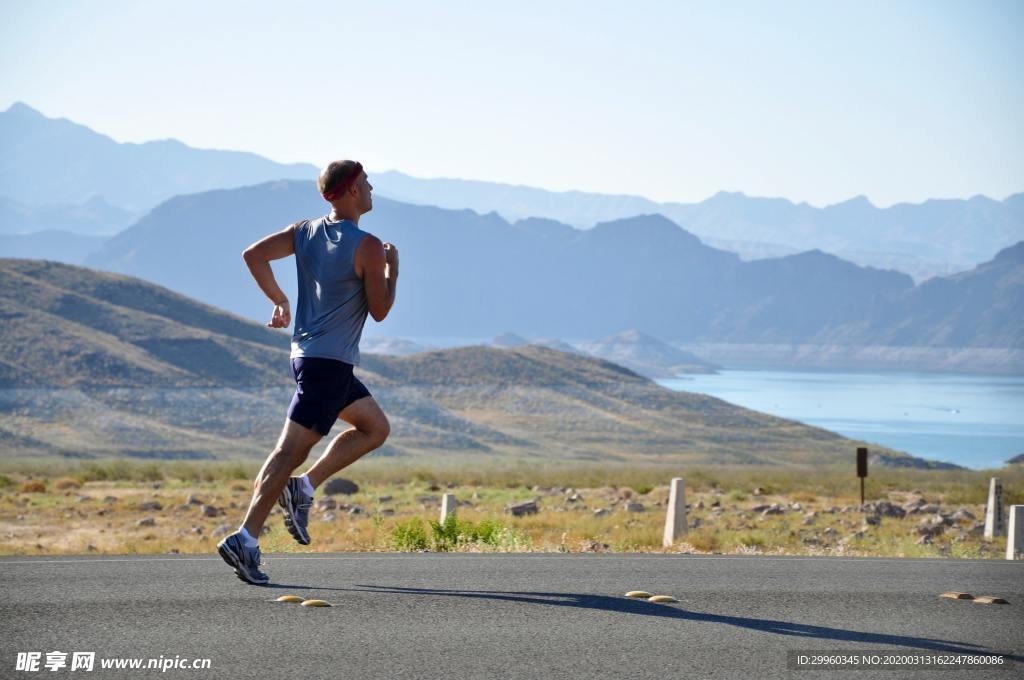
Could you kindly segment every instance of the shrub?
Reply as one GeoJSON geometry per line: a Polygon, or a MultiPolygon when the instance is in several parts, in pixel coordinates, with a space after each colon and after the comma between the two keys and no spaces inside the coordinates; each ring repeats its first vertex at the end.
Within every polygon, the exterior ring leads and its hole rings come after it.
{"type": "Polygon", "coordinates": [[[460,531],[459,522],[455,514],[449,514],[443,523],[435,521],[430,521],[434,549],[438,551],[447,551],[457,546],[460,538],[460,531]]]}
{"type": "Polygon", "coordinates": [[[715,533],[701,532],[692,532],[684,539],[696,550],[706,552],[712,552],[719,549],[719,539],[715,533]]]}
{"type": "Polygon", "coordinates": [[[164,476],[161,467],[155,463],[150,463],[141,467],[138,472],[138,477],[141,481],[154,482],[163,480],[164,476]]]}
{"type": "Polygon", "coordinates": [[[13,486],[15,482],[11,478],[6,475],[0,474],[0,489],[7,488],[13,486]]]}
{"type": "Polygon", "coordinates": [[[492,519],[485,519],[475,526],[472,522],[459,520],[455,514],[450,514],[443,523],[435,521],[430,521],[432,546],[435,551],[447,551],[454,550],[459,547],[473,544],[499,547],[505,544],[522,542],[521,538],[499,521],[492,519]]]}
{"type": "Polygon", "coordinates": [[[485,519],[476,526],[470,534],[469,540],[490,545],[497,545],[499,539],[500,533],[505,526],[497,520],[485,519]]]}
{"type": "Polygon", "coordinates": [[[164,480],[164,475],[160,465],[153,463],[139,464],[131,461],[115,459],[104,463],[89,463],[83,467],[80,477],[85,481],[137,481],[152,482],[164,480]]]}
{"type": "Polygon", "coordinates": [[[70,477],[64,477],[56,480],[54,483],[55,488],[59,490],[76,489],[81,488],[82,482],[76,478],[70,477]]]}
{"type": "Polygon", "coordinates": [[[20,492],[25,493],[45,493],[47,489],[44,482],[37,480],[31,480],[23,483],[20,488],[20,492]]]}
{"type": "Polygon", "coordinates": [[[635,492],[639,495],[646,495],[654,489],[654,486],[649,484],[637,484],[632,487],[635,492]]]}
{"type": "Polygon", "coordinates": [[[758,548],[765,548],[766,542],[762,536],[752,533],[742,533],[736,536],[736,543],[742,546],[758,548]]]}
{"type": "Polygon", "coordinates": [[[422,520],[418,518],[413,518],[409,520],[397,522],[392,531],[392,537],[395,549],[405,551],[413,551],[426,549],[428,545],[426,533],[422,520]]]}

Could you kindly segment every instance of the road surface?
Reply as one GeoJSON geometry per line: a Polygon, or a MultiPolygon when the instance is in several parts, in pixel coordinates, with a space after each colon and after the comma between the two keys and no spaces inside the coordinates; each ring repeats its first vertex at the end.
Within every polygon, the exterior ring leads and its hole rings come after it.
{"type": "Polygon", "coordinates": [[[1024,563],[1004,561],[601,554],[278,554],[264,556],[273,584],[262,588],[241,583],[217,556],[18,557],[0,558],[0,678],[60,677],[271,678],[446,678],[575,678],[686,678],[873,677],[1010,678],[1024,675],[1024,563]],[[787,651],[918,654],[1009,654],[1013,669],[799,671],[789,668],[787,651]],[[100,659],[162,658],[180,663],[209,658],[210,669],[103,670],[100,659]],[[1010,605],[988,605],[939,598],[950,590],[1004,597],[1010,605]],[[272,601],[283,593],[328,600],[333,608],[312,608],[272,601]],[[675,596],[678,604],[657,604],[624,598],[629,589],[675,596]],[[40,652],[40,671],[16,671],[18,652],[40,652]],[[94,671],[70,670],[72,652],[95,652],[94,671]],[[68,667],[49,672],[42,665],[51,651],[67,652],[68,667]]]}

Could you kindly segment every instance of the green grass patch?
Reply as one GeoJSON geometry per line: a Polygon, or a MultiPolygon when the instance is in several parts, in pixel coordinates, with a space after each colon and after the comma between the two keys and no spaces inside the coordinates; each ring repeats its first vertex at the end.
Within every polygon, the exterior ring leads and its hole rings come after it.
{"type": "Polygon", "coordinates": [[[394,550],[403,551],[415,551],[428,549],[429,544],[427,535],[422,519],[415,517],[408,520],[400,521],[396,523],[392,530],[392,542],[394,550]]]}
{"type": "Polygon", "coordinates": [[[404,551],[433,550],[439,552],[444,552],[477,548],[503,549],[510,550],[521,549],[530,543],[528,537],[495,519],[488,518],[476,523],[460,519],[454,514],[450,514],[443,523],[431,519],[428,523],[430,532],[428,537],[427,527],[421,518],[416,517],[396,522],[391,531],[391,545],[396,550],[404,551]]]}

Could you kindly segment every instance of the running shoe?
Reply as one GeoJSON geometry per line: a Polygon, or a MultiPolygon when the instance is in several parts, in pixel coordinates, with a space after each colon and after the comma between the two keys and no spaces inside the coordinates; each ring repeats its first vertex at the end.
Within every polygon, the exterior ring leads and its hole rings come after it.
{"type": "Polygon", "coordinates": [[[297,477],[290,477],[277,503],[284,509],[284,522],[288,531],[297,542],[303,545],[307,545],[311,542],[307,527],[310,507],[312,506],[313,497],[305,492],[301,478],[297,477]]]}
{"type": "Polygon", "coordinates": [[[261,562],[261,554],[258,546],[250,547],[246,546],[245,541],[240,532],[236,532],[223,539],[217,546],[220,555],[228,565],[233,567],[236,575],[242,580],[255,585],[263,585],[269,583],[269,577],[259,569],[261,562]]]}

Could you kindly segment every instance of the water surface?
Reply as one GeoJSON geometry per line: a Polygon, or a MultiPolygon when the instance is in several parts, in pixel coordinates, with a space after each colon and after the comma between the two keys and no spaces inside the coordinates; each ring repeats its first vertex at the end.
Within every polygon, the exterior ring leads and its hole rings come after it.
{"type": "Polygon", "coordinates": [[[698,375],[657,381],[668,388],[707,394],[741,406],[822,427],[850,437],[872,442],[928,459],[950,462],[977,469],[1001,467],[1006,460],[1024,451],[1024,377],[982,376],[922,373],[811,372],[750,370],[725,370],[716,375],[698,375]]]}

